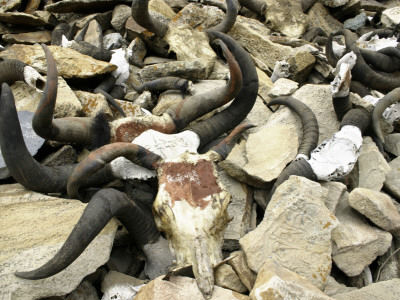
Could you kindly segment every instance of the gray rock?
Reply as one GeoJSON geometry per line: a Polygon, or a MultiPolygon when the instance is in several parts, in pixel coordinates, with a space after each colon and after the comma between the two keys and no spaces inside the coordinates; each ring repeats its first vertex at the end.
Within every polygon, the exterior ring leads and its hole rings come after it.
{"type": "Polygon", "coordinates": [[[123,33],[125,30],[125,25],[127,20],[131,15],[131,7],[127,5],[117,5],[113,10],[111,24],[115,30],[116,30],[120,33],[123,33]]]}
{"type": "Polygon", "coordinates": [[[241,281],[246,287],[249,291],[251,291],[254,285],[256,278],[256,274],[250,270],[250,269],[247,264],[245,255],[243,251],[234,251],[236,252],[232,252],[230,257],[234,257],[230,259],[229,258],[228,263],[233,269],[240,279],[241,281]]]}
{"type": "Polygon", "coordinates": [[[102,35],[103,37],[102,29],[100,25],[97,21],[98,20],[92,19],[89,23],[87,30],[84,36],[84,41],[89,43],[100,49],[103,47],[102,42],[102,35]]]}
{"type": "Polygon", "coordinates": [[[355,17],[350,19],[348,19],[343,23],[343,27],[347,29],[349,29],[355,31],[366,24],[367,20],[367,16],[365,12],[362,12],[355,17]]]}
{"type": "Polygon", "coordinates": [[[386,179],[384,183],[384,187],[393,195],[399,200],[400,198],[400,173],[399,175],[400,169],[400,157],[397,157],[388,164],[391,168],[391,169],[386,175],[386,179]]]}
{"type": "Polygon", "coordinates": [[[103,39],[103,43],[102,47],[107,50],[110,50],[117,49],[122,47],[124,43],[124,40],[121,34],[119,33],[108,33],[110,34],[106,34],[103,39]]]}
{"type": "Polygon", "coordinates": [[[350,1],[348,0],[324,0],[322,1],[325,6],[330,7],[337,7],[342,6],[348,3],[350,1]]]}
{"type": "Polygon", "coordinates": [[[384,149],[392,154],[396,156],[400,156],[400,133],[394,133],[387,135],[385,138],[384,149]]]}
{"type": "Polygon", "coordinates": [[[115,271],[112,271],[112,270],[107,273],[102,281],[101,286],[101,291],[104,293],[111,287],[117,284],[128,284],[132,286],[138,286],[144,284],[148,282],[148,280],[142,280],[122,273],[115,271]]]}
{"type": "Polygon", "coordinates": [[[42,26],[47,24],[47,22],[43,19],[39,17],[34,15],[21,12],[8,12],[6,13],[0,13],[0,22],[14,24],[19,25],[38,26],[42,26]]]}
{"type": "Polygon", "coordinates": [[[319,1],[313,5],[308,12],[308,14],[310,21],[310,27],[321,27],[328,35],[337,31],[341,29],[342,29],[342,23],[332,16],[328,10],[329,9],[320,2],[319,1]]]}
{"type": "Polygon", "coordinates": [[[268,96],[273,97],[271,98],[282,96],[288,96],[295,92],[298,88],[298,83],[292,80],[285,78],[279,78],[279,79],[275,81],[273,86],[271,90],[269,91],[268,96]]]}

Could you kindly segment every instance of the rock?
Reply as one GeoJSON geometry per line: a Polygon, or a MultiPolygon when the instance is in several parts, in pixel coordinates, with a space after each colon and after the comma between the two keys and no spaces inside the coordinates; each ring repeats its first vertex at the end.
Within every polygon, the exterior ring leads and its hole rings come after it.
{"type": "Polygon", "coordinates": [[[131,15],[131,7],[127,5],[118,5],[113,9],[112,16],[111,25],[117,32],[122,33],[125,31],[125,25],[127,20],[131,15]]]}
{"type": "Polygon", "coordinates": [[[342,6],[348,3],[350,1],[348,0],[324,0],[322,1],[325,6],[330,7],[337,7],[342,6]]]}
{"type": "Polygon", "coordinates": [[[21,185],[17,183],[13,184],[4,184],[0,185],[0,206],[4,206],[8,205],[28,202],[47,201],[54,201],[55,198],[50,196],[30,191],[21,185]]]}
{"type": "Polygon", "coordinates": [[[98,295],[96,289],[91,283],[86,280],[84,280],[76,289],[65,298],[65,300],[98,300],[100,299],[98,295]]]}
{"type": "Polygon", "coordinates": [[[103,47],[101,39],[103,35],[101,25],[97,22],[98,21],[94,19],[89,22],[89,24],[86,33],[83,40],[97,47],[97,48],[101,48],[103,47]]]}
{"type": "Polygon", "coordinates": [[[332,298],[328,297],[304,277],[282,266],[272,259],[266,259],[259,272],[253,289],[250,294],[251,298],[255,300],[282,299],[294,299],[327,300],[332,298]]]}
{"type": "Polygon", "coordinates": [[[273,86],[273,82],[272,82],[270,77],[263,71],[258,68],[256,68],[256,69],[258,76],[259,82],[259,86],[258,95],[265,101],[263,102],[268,102],[270,98],[271,97],[267,95],[273,86]]]}
{"type": "Polygon", "coordinates": [[[15,10],[21,5],[22,0],[7,0],[9,1],[0,3],[0,12],[2,13],[15,10]]]}
{"type": "Polygon", "coordinates": [[[381,12],[385,10],[385,5],[377,1],[373,0],[364,0],[362,1],[361,2],[361,8],[365,10],[365,11],[374,12],[381,12]]]}
{"type": "Polygon", "coordinates": [[[31,14],[35,12],[39,7],[41,0],[30,0],[27,5],[24,11],[26,13],[31,14]]]}
{"type": "Polygon", "coordinates": [[[290,95],[298,89],[298,83],[292,80],[285,78],[279,78],[279,79],[275,81],[273,86],[271,90],[269,91],[268,96],[273,97],[271,98],[283,96],[288,96],[290,95]]]}
{"type": "Polygon", "coordinates": [[[110,34],[106,34],[103,38],[103,43],[102,47],[107,50],[119,49],[120,48],[124,45],[124,40],[121,34],[119,33],[108,33],[110,34]]]}
{"type": "Polygon", "coordinates": [[[393,195],[399,200],[400,198],[400,173],[399,175],[400,169],[400,157],[397,157],[390,162],[389,165],[391,169],[386,175],[386,179],[384,183],[384,187],[393,195]]]}
{"type": "Polygon", "coordinates": [[[295,127],[292,125],[284,125],[268,126],[268,123],[256,132],[249,134],[247,141],[243,141],[236,145],[226,159],[219,164],[227,171],[227,173],[231,176],[254,187],[269,187],[271,182],[277,178],[286,165],[294,159],[297,153],[298,146],[295,127]]]}
{"type": "Polygon", "coordinates": [[[391,300],[399,299],[400,295],[400,278],[394,278],[394,279],[371,284],[358,290],[353,291],[343,294],[335,295],[334,298],[340,300],[365,299],[376,300],[380,299],[391,300]]]}
{"type": "Polygon", "coordinates": [[[371,137],[364,137],[360,155],[356,164],[349,176],[350,181],[353,188],[358,187],[371,189],[376,191],[380,191],[383,186],[385,180],[389,173],[390,169],[390,165],[386,161],[376,145],[372,140],[371,137]]]}
{"type": "Polygon", "coordinates": [[[250,291],[251,291],[254,285],[256,278],[256,274],[250,270],[250,269],[247,264],[245,255],[243,251],[236,251],[231,253],[231,257],[233,257],[232,259],[228,260],[228,264],[232,267],[235,272],[240,279],[243,284],[250,291]]]}
{"type": "Polygon", "coordinates": [[[116,284],[110,287],[105,291],[103,295],[102,300],[131,300],[135,297],[142,286],[137,286],[137,287],[124,283],[126,284],[116,284]]]}
{"type": "Polygon", "coordinates": [[[392,236],[390,233],[368,225],[364,217],[350,208],[348,201],[348,193],[341,198],[336,210],[336,216],[340,223],[332,232],[333,247],[332,252],[332,257],[337,267],[341,270],[348,276],[355,276],[360,274],[364,269],[367,266],[379,256],[385,253],[391,244],[392,236]]]}
{"type": "Polygon", "coordinates": [[[325,287],[324,292],[327,296],[331,296],[331,297],[335,295],[340,294],[346,293],[358,289],[355,287],[347,287],[347,286],[336,281],[334,277],[330,276],[329,275],[327,284],[325,287]]]}
{"type": "MultiPolygon", "coordinates": [[[[223,249],[231,251],[238,250],[239,248],[239,239],[244,236],[250,227],[250,222],[252,199],[252,189],[246,185],[229,176],[225,171],[222,170],[218,172],[220,180],[226,187],[228,191],[232,196],[232,198],[227,208],[228,214],[232,218],[234,219],[229,222],[224,234],[224,242],[223,249]]],[[[239,293],[244,291],[235,290],[239,293]]]]}
{"type": "Polygon", "coordinates": [[[90,12],[99,11],[104,11],[108,10],[113,9],[115,5],[120,4],[127,4],[131,3],[131,0],[82,0],[78,1],[74,0],[62,0],[64,1],[57,2],[52,4],[46,5],[45,9],[50,12],[57,13],[64,13],[75,12],[79,13],[83,11],[92,11],[90,12]]]}
{"type": "Polygon", "coordinates": [[[307,80],[308,76],[313,68],[316,61],[316,59],[312,54],[307,51],[297,51],[294,55],[290,57],[287,61],[290,66],[289,69],[290,74],[289,79],[301,83],[307,80]]]}
{"type": "Polygon", "coordinates": [[[214,6],[199,6],[193,3],[190,3],[183,8],[179,13],[172,17],[171,22],[177,25],[171,25],[176,26],[187,24],[191,27],[200,30],[204,30],[217,25],[223,20],[225,16],[224,12],[220,9],[214,6]]]}
{"type": "Polygon", "coordinates": [[[400,7],[397,6],[397,7],[390,8],[383,11],[382,13],[381,20],[382,24],[386,27],[393,27],[397,25],[395,24],[399,24],[400,20],[400,7]]]}
{"type": "Polygon", "coordinates": [[[390,197],[384,193],[368,189],[362,188],[356,188],[350,192],[349,197],[349,205],[360,213],[365,216],[375,224],[381,228],[394,234],[398,234],[400,227],[400,215],[396,209],[390,197]]]}
{"type": "Polygon", "coordinates": [[[367,21],[367,16],[365,12],[359,13],[356,17],[348,19],[343,23],[343,27],[347,29],[349,29],[355,31],[365,25],[367,21]]]}
{"type": "Polygon", "coordinates": [[[308,27],[309,23],[307,16],[303,12],[301,7],[301,3],[297,1],[288,1],[282,0],[274,1],[268,0],[270,1],[266,1],[268,9],[265,12],[266,26],[272,30],[279,32],[286,36],[294,37],[298,37],[302,36],[308,27]]]}
{"type": "Polygon", "coordinates": [[[13,273],[17,271],[26,271],[34,269],[46,263],[58,250],[63,244],[82,213],[86,205],[78,201],[50,197],[29,191],[21,191],[16,194],[14,189],[10,192],[24,202],[3,204],[8,201],[6,197],[1,198],[3,203],[0,211],[1,233],[2,238],[0,242],[0,274],[1,282],[0,299],[35,299],[57,295],[65,295],[75,289],[85,276],[92,273],[108,260],[117,226],[116,222],[112,220],[77,259],[65,270],[49,278],[38,280],[27,280],[16,277],[13,273]],[[38,196],[45,197],[44,201],[34,199],[38,196]]]}
{"type": "Polygon", "coordinates": [[[214,271],[215,281],[215,285],[228,289],[229,289],[242,294],[247,292],[247,288],[243,284],[231,266],[226,264],[222,264],[221,266],[217,267],[214,271]]]}
{"type": "Polygon", "coordinates": [[[398,246],[398,240],[395,236],[392,244],[388,251],[377,259],[377,264],[379,267],[378,271],[375,277],[376,277],[375,282],[384,281],[389,280],[393,278],[399,278],[400,274],[400,263],[399,259],[400,257],[398,251],[397,252],[398,246]]]}
{"type": "Polygon", "coordinates": [[[341,29],[342,29],[342,23],[332,16],[328,10],[322,3],[318,1],[318,2],[313,5],[308,12],[308,14],[310,21],[310,27],[321,27],[328,35],[337,31],[341,29]]]}
{"type": "MultiPolygon", "coordinates": [[[[176,300],[180,299],[203,300],[204,298],[197,286],[195,279],[178,276],[173,276],[167,281],[162,280],[162,277],[157,278],[141,288],[134,300],[176,300]]],[[[211,300],[250,300],[250,297],[216,286],[215,285],[211,300]]]]}
{"type": "Polygon", "coordinates": [[[343,183],[331,181],[326,181],[328,182],[321,182],[321,186],[327,189],[328,191],[327,195],[324,200],[324,202],[327,208],[334,214],[335,214],[337,204],[339,203],[340,199],[344,194],[347,190],[347,188],[343,183]]]}
{"type": "Polygon", "coordinates": [[[0,22],[13,24],[20,25],[37,26],[37,27],[41,26],[46,25],[46,21],[39,17],[34,15],[21,12],[8,12],[6,13],[0,13],[0,22]]]}
{"type": "Polygon", "coordinates": [[[103,293],[111,287],[117,284],[128,284],[132,286],[138,286],[144,284],[148,282],[148,280],[142,280],[116,271],[110,270],[106,275],[103,280],[101,284],[101,290],[103,293]]]}
{"type": "Polygon", "coordinates": [[[46,157],[41,163],[47,166],[52,166],[71,165],[77,163],[78,159],[78,156],[74,148],[70,145],[64,145],[62,148],[46,157]]]}
{"type": "MultiPolygon", "coordinates": [[[[48,46],[56,61],[57,65],[58,75],[63,77],[64,79],[77,78],[86,78],[109,73],[116,70],[117,66],[109,63],[93,59],[89,56],[84,55],[72,49],[56,46],[48,46]]],[[[43,50],[40,45],[30,45],[14,44],[6,50],[0,53],[0,57],[5,59],[12,58],[22,61],[30,65],[39,71],[39,72],[46,73],[47,67],[43,50]]]]}
{"type": "Polygon", "coordinates": [[[256,228],[241,239],[240,243],[246,256],[249,267],[256,272],[260,272],[262,266],[267,258],[274,260],[281,266],[290,270],[296,271],[296,273],[305,277],[318,288],[323,289],[327,282],[327,278],[330,273],[332,261],[330,256],[331,250],[331,230],[338,225],[337,219],[324,205],[323,200],[326,190],[317,183],[301,177],[292,176],[280,185],[276,190],[265,212],[263,220],[256,228]]]}
{"type": "Polygon", "coordinates": [[[51,40],[51,32],[49,31],[39,31],[35,32],[25,33],[7,34],[4,34],[2,37],[3,40],[8,43],[35,44],[35,43],[44,44],[50,44],[51,40]]]}
{"type": "Polygon", "coordinates": [[[75,93],[76,96],[80,102],[81,103],[84,116],[90,117],[94,117],[99,113],[101,112],[111,119],[113,117],[113,113],[104,95],[100,94],[95,94],[88,92],[76,90],[75,93]]]}
{"type": "MultiPolygon", "coordinates": [[[[65,117],[72,117],[81,115],[82,111],[82,106],[75,94],[71,89],[63,78],[59,76],[58,79],[58,85],[56,103],[54,113],[54,117],[58,118],[65,117]]],[[[23,82],[17,81],[11,86],[14,96],[16,104],[17,110],[25,110],[35,112],[42,96],[35,88],[29,86],[23,82]]]]}
{"type": "Polygon", "coordinates": [[[394,133],[390,134],[385,137],[384,148],[387,151],[396,156],[400,156],[400,133],[394,133]]]}
{"type": "MultiPolygon", "coordinates": [[[[143,115],[143,113],[140,106],[134,103],[127,101],[116,99],[115,100],[122,109],[126,115],[127,117],[131,117],[136,116],[143,115]]],[[[112,113],[113,111],[114,117],[115,118],[119,118],[122,116],[121,115],[114,106],[110,106],[112,113]]]]}

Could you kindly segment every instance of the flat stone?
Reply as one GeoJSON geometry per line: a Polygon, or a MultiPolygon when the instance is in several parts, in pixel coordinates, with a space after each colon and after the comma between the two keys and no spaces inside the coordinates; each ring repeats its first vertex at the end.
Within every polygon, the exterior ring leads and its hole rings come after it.
{"type": "Polygon", "coordinates": [[[340,300],[348,300],[361,299],[378,300],[382,299],[389,300],[394,300],[399,299],[400,295],[400,278],[395,278],[390,280],[374,283],[360,289],[346,293],[335,295],[334,298],[340,300]]]}
{"type": "Polygon", "coordinates": [[[15,271],[29,271],[42,265],[52,258],[64,243],[83,211],[86,205],[79,201],[73,200],[54,198],[50,200],[46,197],[46,201],[36,201],[30,202],[30,198],[38,193],[28,191],[24,193],[10,193],[27,202],[14,203],[3,205],[0,211],[0,236],[4,237],[0,241],[0,298],[5,300],[18,299],[25,299],[30,300],[58,295],[66,295],[76,288],[85,276],[92,273],[108,260],[117,227],[117,223],[113,219],[75,261],[63,271],[46,279],[36,280],[24,280],[13,275],[15,271]]]}
{"type": "Polygon", "coordinates": [[[265,212],[263,220],[256,228],[241,239],[240,243],[246,256],[249,267],[255,272],[259,272],[267,258],[274,260],[281,266],[307,278],[313,284],[320,289],[324,288],[331,270],[331,230],[338,225],[337,219],[324,205],[323,200],[326,190],[317,183],[302,177],[292,176],[277,188],[265,212]]]}
{"type": "Polygon", "coordinates": [[[280,299],[294,299],[325,300],[333,299],[323,293],[308,280],[304,277],[282,266],[277,262],[272,259],[267,259],[259,271],[254,287],[250,294],[251,298],[259,300],[280,299]]]}
{"type": "Polygon", "coordinates": [[[399,200],[400,198],[400,157],[397,157],[390,162],[389,165],[391,169],[386,175],[386,179],[384,183],[384,187],[394,196],[399,200]]]}
{"type": "Polygon", "coordinates": [[[282,96],[288,96],[290,95],[298,89],[298,83],[292,80],[285,78],[279,78],[279,79],[275,81],[273,86],[271,90],[269,91],[268,96],[273,97],[271,98],[282,96]]]}
{"type": "Polygon", "coordinates": [[[6,1],[2,1],[0,4],[0,12],[2,13],[12,11],[18,9],[21,4],[22,0],[8,0],[6,1]]]}
{"type": "MultiPolygon", "coordinates": [[[[58,75],[63,77],[64,79],[77,78],[86,78],[109,73],[117,69],[117,66],[109,63],[93,59],[89,56],[84,55],[72,49],[52,45],[48,47],[52,53],[56,61],[57,65],[58,75]]],[[[0,57],[6,59],[16,59],[21,61],[30,65],[42,73],[46,73],[47,70],[45,57],[42,49],[40,45],[30,45],[14,44],[6,50],[0,53],[0,57]]]]}
{"type": "MultiPolygon", "coordinates": [[[[159,277],[142,287],[134,300],[176,300],[181,299],[204,300],[204,298],[197,286],[195,279],[178,276],[172,276],[169,281],[162,280],[162,277],[159,277]]],[[[214,291],[210,300],[250,300],[250,297],[232,291],[218,286],[214,286],[214,291]]]]}
{"type": "Polygon", "coordinates": [[[390,246],[392,241],[392,236],[390,233],[369,225],[366,221],[365,217],[354,210],[350,208],[348,201],[348,192],[345,197],[341,197],[338,205],[336,209],[336,216],[340,223],[332,232],[333,247],[332,252],[332,257],[337,267],[341,270],[348,276],[357,276],[363,271],[365,267],[372,263],[377,257],[384,254],[390,246]]]}
{"type": "Polygon", "coordinates": [[[386,8],[387,7],[383,4],[377,1],[373,0],[365,0],[361,1],[361,8],[365,10],[365,11],[380,12],[384,11],[386,8]]]}
{"type": "Polygon", "coordinates": [[[88,11],[93,12],[104,11],[113,9],[116,4],[130,4],[133,0],[82,0],[78,1],[74,0],[65,0],[50,4],[45,6],[45,10],[55,13],[64,13],[75,12],[79,13],[83,11],[88,11]]]}
{"type": "Polygon", "coordinates": [[[395,26],[400,23],[400,7],[397,6],[397,7],[390,8],[385,10],[382,12],[381,21],[384,27],[391,27],[395,26]]]}
{"type": "MultiPolygon", "coordinates": [[[[54,113],[54,117],[58,118],[65,117],[72,117],[81,115],[82,111],[82,106],[72,90],[60,75],[58,78],[58,83],[56,103],[54,113]]],[[[42,96],[35,88],[29,86],[23,82],[17,81],[11,86],[14,96],[16,104],[17,110],[25,110],[35,112],[42,96]]]]}
{"type": "Polygon", "coordinates": [[[249,291],[251,291],[254,285],[256,278],[256,274],[250,270],[250,269],[247,264],[245,255],[243,251],[234,251],[236,252],[232,252],[230,257],[234,257],[232,259],[228,260],[228,263],[233,269],[240,279],[241,281],[246,287],[249,291]]]}
{"type": "Polygon", "coordinates": [[[394,133],[387,135],[385,138],[384,149],[392,154],[396,156],[400,156],[400,133],[394,133]]]}
{"type": "Polygon", "coordinates": [[[50,44],[51,40],[51,32],[49,31],[39,31],[35,32],[26,33],[8,34],[3,34],[2,39],[8,43],[34,44],[36,43],[43,44],[50,44]]]}
{"type": "Polygon", "coordinates": [[[21,12],[8,12],[6,13],[0,13],[0,22],[13,24],[20,25],[37,26],[41,26],[46,25],[46,21],[39,17],[35,16],[34,15],[21,12]]]}
{"type": "Polygon", "coordinates": [[[243,284],[240,279],[231,266],[226,264],[222,264],[222,265],[217,267],[214,271],[215,281],[215,285],[228,289],[232,290],[239,293],[245,293],[247,292],[247,288],[243,284]]]}
{"type": "Polygon", "coordinates": [[[182,25],[187,24],[191,27],[200,30],[204,30],[217,25],[222,21],[225,16],[224,12],[220,9],[214,6],[199,6],[194,3],[189,3],[172,18],[171,22],[177,25],[182,25]]]}

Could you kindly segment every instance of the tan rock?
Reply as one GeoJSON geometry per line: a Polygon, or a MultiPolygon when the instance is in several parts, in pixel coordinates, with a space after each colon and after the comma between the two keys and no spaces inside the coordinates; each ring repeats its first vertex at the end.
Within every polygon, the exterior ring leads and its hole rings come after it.
{"type": "Polygon", "coordinates": [[[365,299],[374,300],[378,300],[382,299],[389,300],[396,300],[400,298],[400,278],[395,278],[390,280],[374,283],[362,288],[361,289],[337,295],[335,295],[333,299],[344,300],[365,299]]]}
{"type": "Polygon", "coordinates": [[[3,34],[2,39],[8,43],[13,43],[32,44],[38,43],[40,44],[44,43],[45,44],[50,44],[51,40],[51,32],[49,31],[39,31],[35,32],[26,33],[10,34],[3,34]]]}
{"type": "Polygon", "coordinates": [[[249,291],[251,291],[254,285],[256,278],[256,274],[250,270],[250,269],[247,264],[245,255],[243,251],[236,251],[232,253],[231,252],[231,257],[234,257],[228,261],[228,263],[233,269],[240,279],[241,281],[246,287],[249,291]]]}
{"type": "Polygon", "coordinates": [[[6,13],[0,13],[0,22],[14,24],[20,25],[37,26],[41,26],[46,25],[46,21],[39,17],[35,16],[31,14],[20,12],[8,12],[6,13]]]}
{"type": "Polygon", "coordinates": [[[247,292],[247,288],[243,284],[238,276],[230,265],[224,264],[215,269],[214,271],[215,281],[215,285],[241,293],[245,293],[247,292]]]}
{"type": "MultiPolygon", "coordinates": [[[[57,65],[58,75],[66,79],[73,78],[87,78],[102,74],[106,74],[116,70],[117,66],[109,63],[93,59],[89,56],[84,55],[72,49],[56,46],[48,46],[56,61],[57,65]]],[[[24,62],[30,65],[39,71],[39,72],[46,73],[47,68],[43,50],[40,45],[30,45],[14,44],[6,50],[0,53],[0,57],[6,59],[16,59],[24,62]]]]}
{"type": "Polygon", "coordinates": [[[79,101],[81,102],[84,115],[88,117],[92,116],[93,117],[97,115],[98,113],[102,112],[104,113],[111,118],[113,117],[113,113],[104,95],[100,94],[94,94],[89,92],[81,91],[75,91],[75,94],[79,101]]]}
{"type": "Polygon", "coordinates": [[[399,174],[400,170],[400,157],[397,157],[390,162],[389,165],[391,169],[386,175],[386,179],[384,183],[384,187],[392,194],[397,198],[395,199],[400,199],[400,178],[399,174]]]}

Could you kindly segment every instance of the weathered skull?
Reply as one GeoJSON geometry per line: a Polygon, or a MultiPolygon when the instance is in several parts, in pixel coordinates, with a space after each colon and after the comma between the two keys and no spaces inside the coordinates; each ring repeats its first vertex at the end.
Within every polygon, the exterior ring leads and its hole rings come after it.
{"type": "Polygon", "coordinates": [[[213,151],[209,151],[203,155],[186,152],[176,159],[167,160],[158,168],[159,190],[153,206],[157,227],[166,234],[178,266],[191,265],[199,288],[206,297],[212,295],[214,280],[213,269],[222,259],[221,247],[225,228],[230,220],[227,211],[231,196],[218,178],[216,161],[220,160],[221,156],[213,151]]]}

